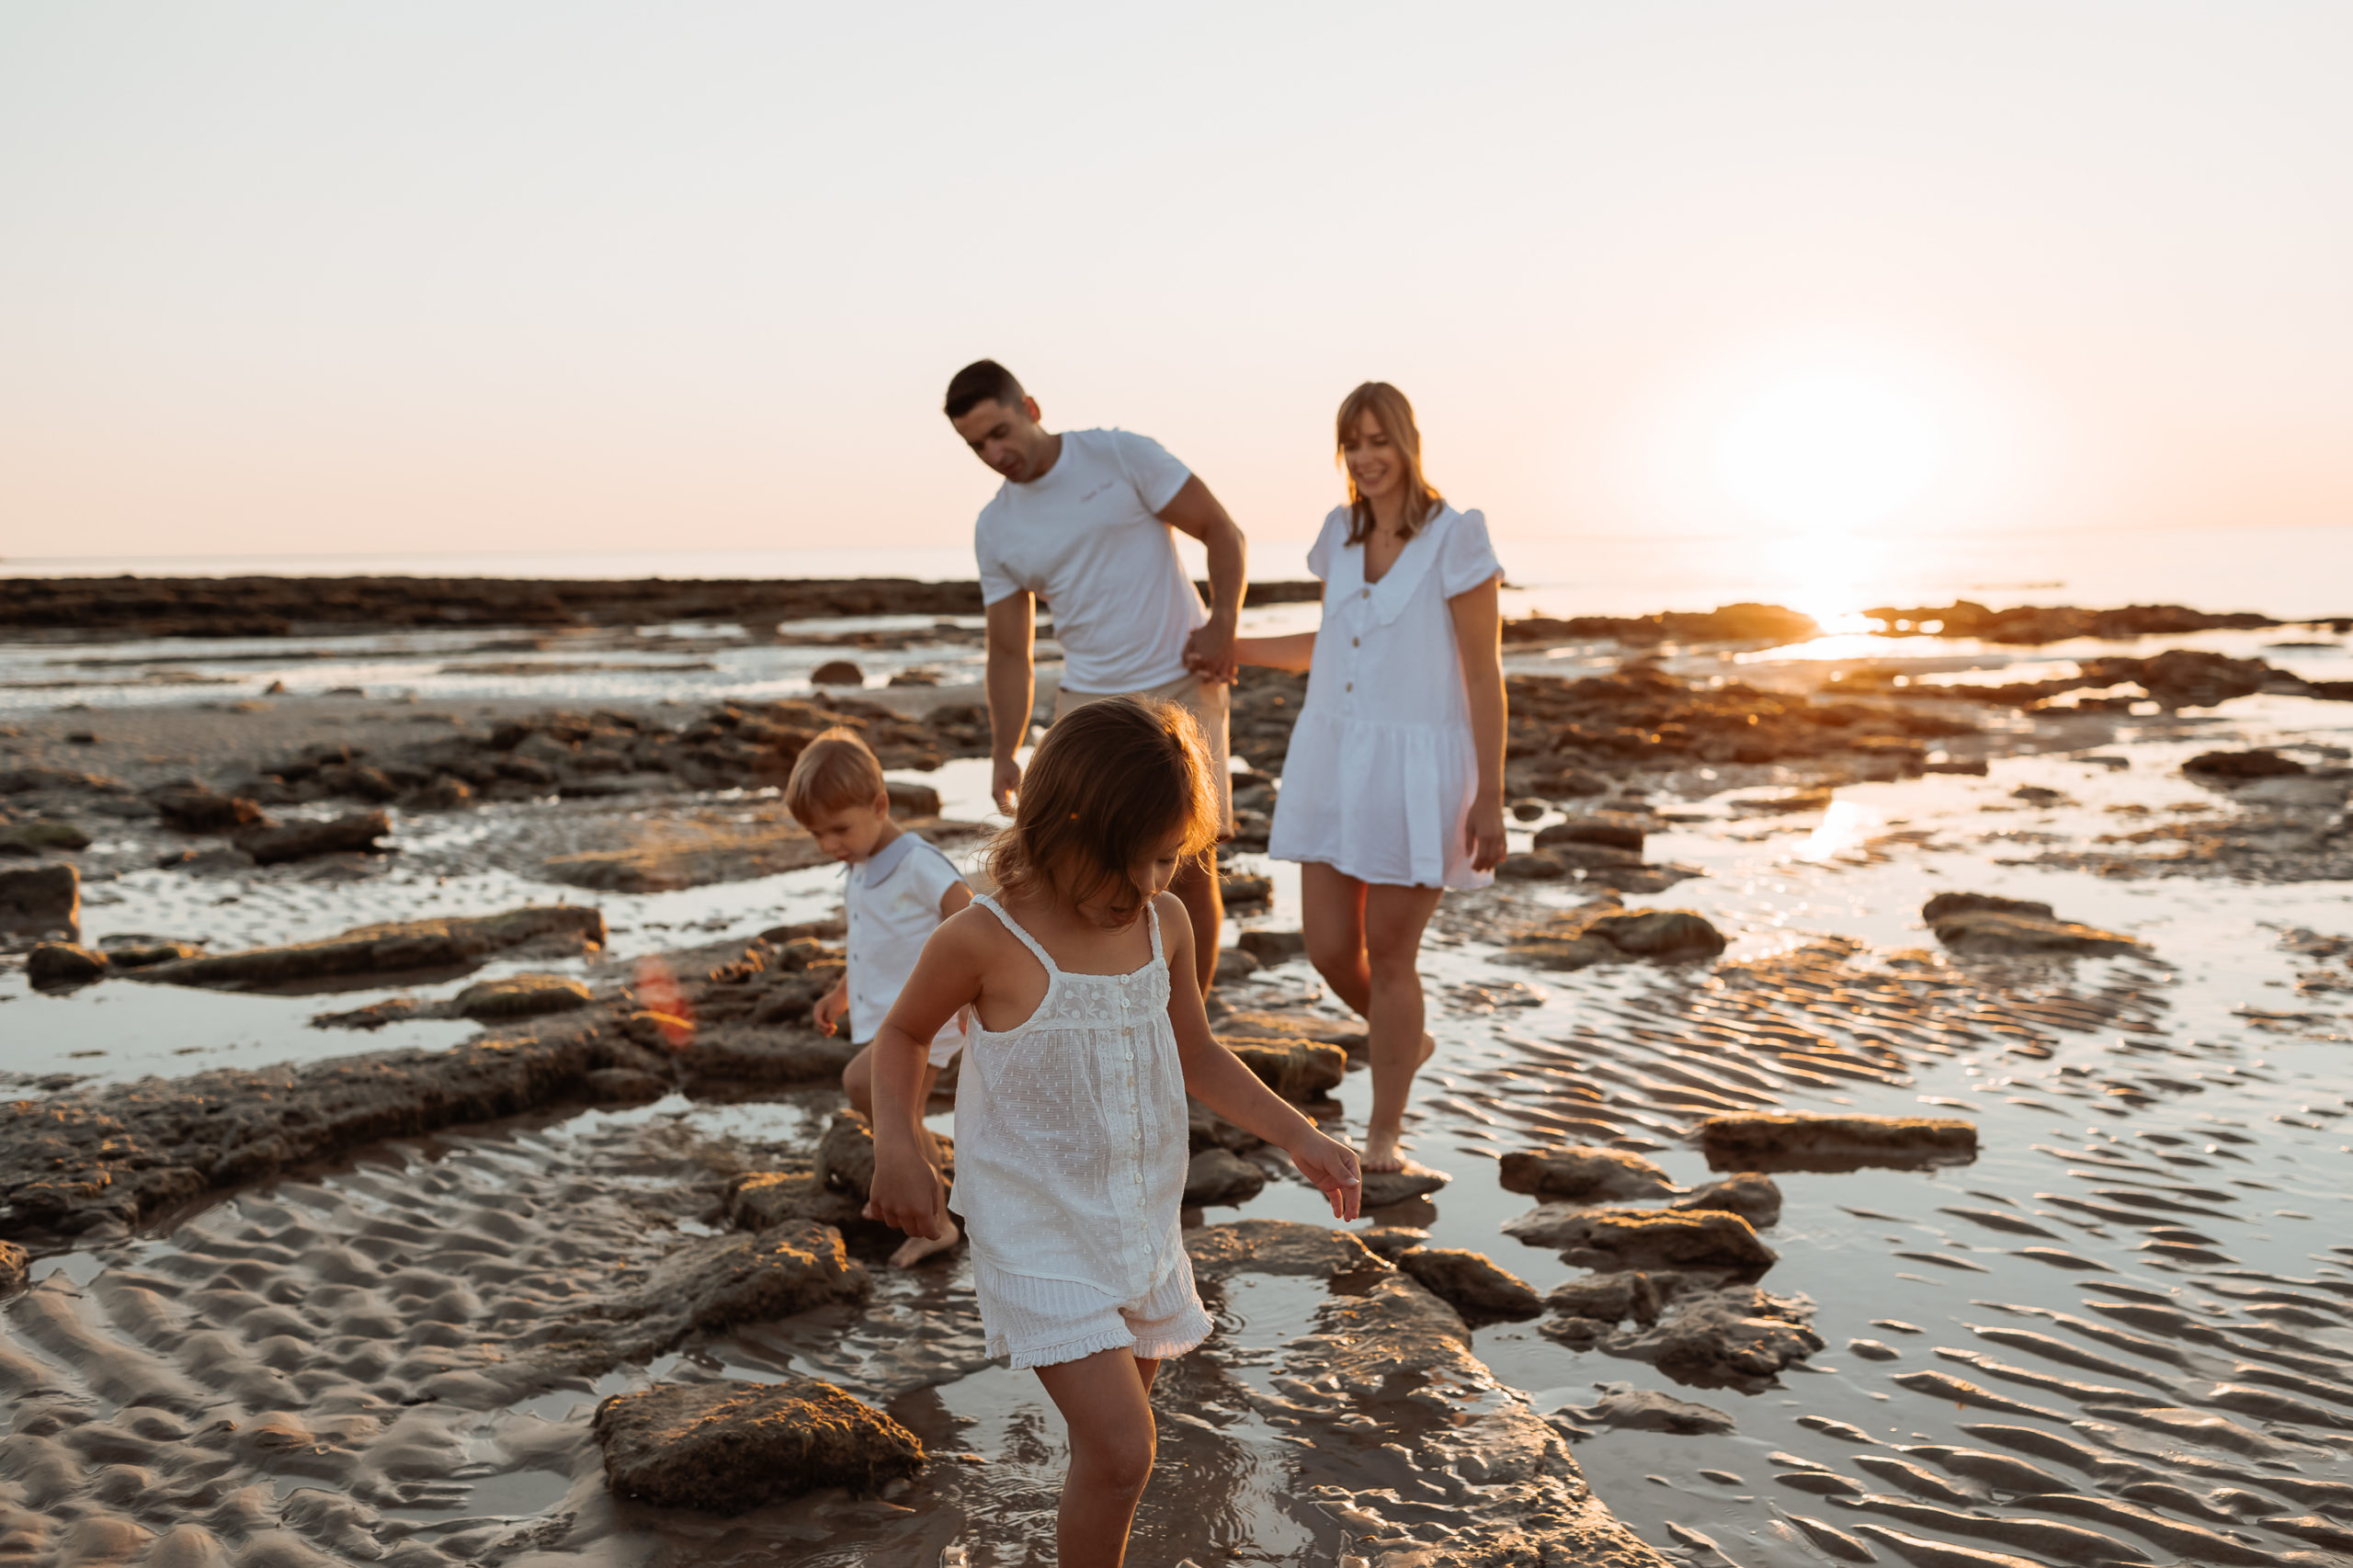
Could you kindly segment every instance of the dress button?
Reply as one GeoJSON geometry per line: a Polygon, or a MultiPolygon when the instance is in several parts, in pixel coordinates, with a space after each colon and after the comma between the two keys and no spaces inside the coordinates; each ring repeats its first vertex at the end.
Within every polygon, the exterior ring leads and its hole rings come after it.
{"type": "Polygon", "coordinates": [[[1353,682],[1344,684],[1344,690],[1348,691],[1353,691],[1353,682]]]}
{"type": "Polygon", "coordinates": [[[1351,637],[1351,647],[1360,646],[1360,639],[1356,637],[1351,637]]]}
{"type": "Polygon", "coordinates": [[[1370,596],[1370,587],[1361,590],[1361,597],[1369,599],[1370,596]]]}

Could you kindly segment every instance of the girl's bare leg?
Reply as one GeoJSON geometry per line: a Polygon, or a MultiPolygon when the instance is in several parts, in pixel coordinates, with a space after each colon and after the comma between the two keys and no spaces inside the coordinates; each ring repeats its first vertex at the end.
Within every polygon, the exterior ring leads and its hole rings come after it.
{"type": "Polygon", "coordinates": [[[1309,863],[1302,866],[1302,930],[1311,960],[1339,999],[1368,1020],[1375,1101],[1363,1155],[1363,1169],[1377,1171],[1401,1170],[1405,1163],[1399,1150],[1402,1121],[1415,1075],[1434,1051],[1435,1041],[1425,1030],[1425,1003],[1415,965],[1421,936],[1441,893],[1439,889],[1364,883],[1326,865],[1309,863]]]}
{"type": "Polygon", "coordinates": [[[1035,1369],[1040,1380],[1067,1423],[1071,1459],[1060,1502],[1057,1568],[1121,1568],[1137,1504],[1149,1480],[1155,1454],[1155,1430],[1148,1392],[1159,1362],[1136,1358],[1125,1349],[1102,1351],[1077,1360],[1035,1369]]]}

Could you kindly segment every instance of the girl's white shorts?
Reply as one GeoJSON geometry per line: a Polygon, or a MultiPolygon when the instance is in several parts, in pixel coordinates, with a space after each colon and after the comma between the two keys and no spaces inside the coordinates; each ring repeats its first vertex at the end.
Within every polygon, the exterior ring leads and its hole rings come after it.
{"type": "Polygon", "coordinates": [[[1131,1301],[1089,1283],[1015,1274],[996,1268],[975,1255],[972,1261],[988,1356],[1009,1358],[1014,1369],[1054,1365],[1111,1349],[1130,1349],[1138,1358],[1161,1359],[1185,1354],[1206,1339],[1215,1326],[1199,1298],[1188,1257],[1180,1251],[1176,1263],[1146,1291],[1131,1301]]]}

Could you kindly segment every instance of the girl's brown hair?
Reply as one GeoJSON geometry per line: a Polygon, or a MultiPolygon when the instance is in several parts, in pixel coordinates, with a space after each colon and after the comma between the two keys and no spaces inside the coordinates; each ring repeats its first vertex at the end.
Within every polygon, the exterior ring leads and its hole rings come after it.
{"type": "MultiPolygon", "coordinates": [[[[1421,439],[1410,403],[1402,392],[1387,381],[1369,381],[1353,390],[1342,403],[1336,419],[1336,451],[1346,475],[1345,450],[1358,432],[1365,415],[1370,412],[1404,462],[1407,489],[1405,515],[1401,523],[1401,537],[1409,540],[1435,515],[1442,502],[1441,494],[1425,479],[1421,465],[1421,439]]],[[[1346,545],[1361,544],[1374,530],[1375,519],[1370,501],[1359,494],[1352,474],[1347,478],[1350,521],[1346,545]]]]}
{"type": "Polygon", "coordinates": [[[1058,718],[1036,749],[1022,777],[1014,822],[990,846],[986,869],[1003,894],[1018,897],[1045,892],[1076,903],[1119,883],[1111,912],[1120,926],[1133,919],[1153,891],[1134,879],[1131,869],[1177,834],[1180,858],[1198,857],[1216,841],[1220,818],[1207,750],[1192,715],[1178,705],[1120,696],[1086,703],[1058,718]]]}

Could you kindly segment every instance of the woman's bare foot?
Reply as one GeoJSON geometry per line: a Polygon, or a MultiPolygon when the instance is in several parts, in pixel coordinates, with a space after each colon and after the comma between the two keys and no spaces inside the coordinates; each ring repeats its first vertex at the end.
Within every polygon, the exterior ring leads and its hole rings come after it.
{"type": "Polygon", "coordinates": [[[890,1264],[896,1267],[907,1267],[926,1258],[953,1248],[961,1239],[961,1233],[953,1221],[943,1214],[940,1218],[942,1233],[937,1239],[912,1235],[891,1256],[890,1264]]]}
{"type": "MultiPolygon", "coordinates": [[[[1368,1131],[1364,1148],[1360,1155],[1360,1168],[1365,1171],[1383,1173],[1404,1171],[1410,1163],[1403,1153],[1402,1131],[1396,1129],[1385,1130],[1375,1128],[1368,1131]]],[[[1435,1039],[1426,1031],[1422,1037],[1421,1048],[1415,1063],[1416,1073],[1435,1053],[1435,1039]]]]}

